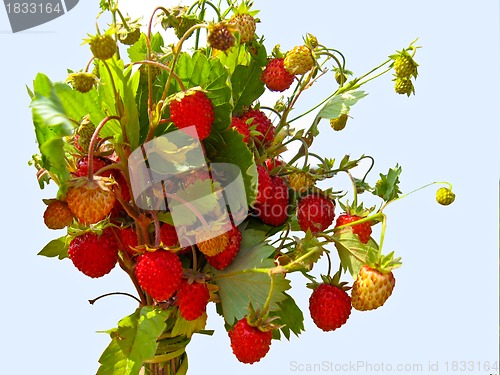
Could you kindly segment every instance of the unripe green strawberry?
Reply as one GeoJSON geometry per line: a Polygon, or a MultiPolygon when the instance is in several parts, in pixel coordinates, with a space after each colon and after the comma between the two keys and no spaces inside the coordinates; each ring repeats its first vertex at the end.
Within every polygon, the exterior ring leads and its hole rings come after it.
{"type": "Polygon", "coordinates": [[[115,41],[112,36],[107,34],[97,35],[93,37],[90,41],[90,47],[91,51],[95,57],[99,59],[104,60],[110,59],[114,55],[117,50],[117,46],[115,41]]]}
{"type": "Polygon", "coordinates": [[[52,200],[48,205],[45,210],[43,216],[44,222],[49,229],[62,229],[69,225],[73,222],[73,215],[69,208],[68,209],[67,203],[59,200],[52,200]]]}
{"type": "Polygon", "coordinates": [[[286,54],[284,61],[284,67],[288,73],[293,74],[305,74],[313,68],[314,64],[314,59],[311,50],[306,46],[303,45],[295,47],[286,54]]]}
{"type": "Polygon", "coordinates": [[[395,280],[392,271],[383,273],[368,266],[369,265],[364,265],[360,270],[357,278],[353,285],[352,292],[352,306],[357,310],[363,311],[376,309],[384,304],[391,295],[395,285],[395,280]]]}
{"type": "Polygon", "coordinates": [[[76,135],[78,135],[75,146],[81,149],[84,153],[88,153],[89,148],[91,140],[96,128],[94,124],[90,121],[90,117],[87,115],[82,118],[78,127],[76,131],[76,135]]]}
{"type": "Polygon", "coordinates": [[[222,22],[217,24],[213,24],[209,26],[209,31],[207,39],[209,46],[213,48],[218,50],[225,51],[234,46],[236,40],[234,36],[225,23],[222,22]]]}
{"type": "Polygon", "coordinates": [[[442,187],[436,191],[436,200],[439,204],[444,205],[449,205],[454,202],[455,198],[455,194],[449,189],[444,187],[442,187]]]}
{"type": "Polygon", "coordinates": [[[294,172],[290,174],[288,179],[290,188],[299,193],[303,193],[311,189],[314,185],[314,180],[309,173],[303,172],[294,172]]]}
{"type": "Polygon", "coordinates": [[[78,73],[73,73],[68,76],[67,81],[71,83],[72,87],[79,92],[86,93],[92,89],[97,82],[97,78],[94,74],[85,72],[76,72],[78,73]]]}
{"type": "Polygon", "coordinates": [[[230,21],[230,24],[234,25],[237,30],[239,31],[240,35],[240,43],[243,44],[250,42],[253,38],[255,34],[256,28],[256,22],[255,18],[251,15],[247,13],[236,14],[230,21]]]}
{"type": "Polygon", "coordinates": [[[346,114],[341,114],[340,116],[336,118],[330,119],[330,125],[334,131],[340,131],[344,129],[345,128],[348,117],[348,115],[346,114]]]}
{"type": "Polygon", "coordinates": [[[335,79],[336,81],[339,85],[347,82],[347,76],[345,74],[341,74],[340,71],[337,71],[335,74],[335,79]]]}
{"type": "Polygon", "coordinates": [[[118,38],[121,43],[125,45],[132,45],[136,43],[140,38],[141,34],[140,28],[138,27],[133,29],[129,30],[122,34],[119,34],[119,38],[118,38]]]}
{"type": "Polygon", "coordinates": [[[396,76],[400,78],[409,78],[417,76],[417,66],[418,66],[411,56],[403,54],[401,54],[394,60],[394,68],[396,76]]]}
{"type": "MultiPolygon", "coordinates": [[[[192,16],[182,16],[177,18],[177,22],[175,26],[174,27],[174,32],[176,36],[180,39],[181,39],[188,30],[192,27],[200,22],[198,19],[192,16]]],[[[192,34],[187,37],[189,38],[192,34]]]]}
{"type": "Polygon", "coordinates": [[[408,96],[415,92],[412,80],[409,78],[396,78],[395,81],[395,86],[394,86],[396,93],[401,94],[405,94],[408,96]]]}

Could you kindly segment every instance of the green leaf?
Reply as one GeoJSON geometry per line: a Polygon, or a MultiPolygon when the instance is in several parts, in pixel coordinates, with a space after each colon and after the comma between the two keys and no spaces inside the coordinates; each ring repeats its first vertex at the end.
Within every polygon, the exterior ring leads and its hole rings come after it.
{"type": "Polygon", "coordinates": [[[397,164],[395,169],[390,168],[386,175],[380,174],[380,178],[377,182],[373,194],[374,194],[380,197],[387,202],[398,198],[401,193],[399,189],[399,177],[402,171],[402,167],[397,164]]]}
{"type": "Polygon", "coordinates": [[[280,318],[276,320],[276,324],[284,326],[280,329],[284,336],[289,340],[290,338],[290,332],[293,332],[297,337],[304,329],[304,323],[303,325],[304,318],[303,314],[301,310],[297,305],[293,298],[287,294],[283,293],[286,297],[286,299],[278,304],[280,309],[275,315],[271,314],[273,316],[277,316],[280,318]]]}
{"type": "Polygon", "coordinates": [[[171,333],[172,337],[179,336],[184,336],[189,338],[195,333],[204,329],[206,325],[207,318],[207,314],[205,313],[197,319],[189,321],[183,318],[179,312],[177,318],[177,319],[171,333]]]}
{"type": "Polygon", "coordinates": [[[343,271],[348,270],[354,279],[356,279],[361,267],[367,263],[367,257],[369,250],[373,251],[379,249],[377,244],[371,237],[367,244],[360,243],[358,236],[352,232],[352,228],[347,227],[339,230],[339,239],[335,243],[341,262],[343,271]]]}
{"type": "Polygon", "coordinates": [[[342,114],[348,114],[350,110],[350,107],[357,103],[357,101],[368,95],[363,91],[351,91],[353,90],[335,96],[326,103],[323,107],[318,114],[318,117],[323,118],[330,119],[339,117],[342,114]]]}
{"type": "Polygon", "coordinates": [[[37,140],[42,158],[41,165],[56,176],[62,185],[69,177],[69,173],[66,166],[63,137],[73,135],[73,125],[66,113],[62,103],[55,91],[54,86],[46,75],[39,73],[34,81],[34,97],[30,105],[37,140]]]}
{"type": "Polygon", "coordinates": [[[138,147],[139,143],[139,135],[140,131],[139,118],[135,96],[139,85],[140,74],[137,70],[132,76],[132,65],[125,69],[122,60],[117,61],[113,60],[110,64],[113,74],[113,79],[119,93],[120,98],[123,102],[124,113],[121,119],[121,122],[125,129],[128,141],[132,150],[138,147]]]}
{"type": "MultiPolygon", "coordinates": [[[[242,241],[240,250],[232,264],[222,271],[214,271],[215,281],[219,289],[220,302],[225,321],[231,325],[248,314],[248,307],[250,302],[254,308],[262,308],[267,299],[271,284],[271,278],[268,272],[262,272],[266,269],[271,270],[274,266],[274,261],[268,257],[274,253],[275,249],[264,241],[265,233],[252,230],[245,230],[242,234],[242,241]],[[258,268],[261,272],[255,272],[258,268]]],[[[274,276],[274,288],[271,299],[270,311],[276,311],[280,309],[279,303],[288,298],[283,292],[290,288],[290,284],[281,273],[274,276]]]]}
{"type": "Polygon", "coordinates": [[[233,90],[234,112],[238,112],[242,110],[244,106],[249,106],[264,93],[265,89],[264,83],[260,78],[262,73],[262,69],[257,62],[253,61],[248,66],[244,65],[240,65],[236,67],[234,72],[231,77],[231,81],[233,90]]]}
{"type": "Polygon", "coordinates": [[[57,257],[61,260],[68,257],[68,245],[66,241],[66,236],[50,241],[37,255],[49,257],[57,257]]]}
{"type": "Polygon", "coordinates": [[[152,358],[155,354],[158,345],[156,340],[166,327],[165,321],[170,312],[156,307],[147,306],[138,309],[131,315],[124,318],[118,323],[118,327],[109,331],[112,340],[99,359],[100,366],[96,375],[138,375],[144,361],[152,358]]]}
{"type": "MultiPolygon", "coordinates": [[[[146,60],[147,52],[146,35],[142,32],[140,39],[135,43],[127,49],[128,56],[131,62],[136,62],[146,60]]],[[[163,53],[162,48],[164,44],[163,38],[160,33],[156,32],[151,39],[151,50],[158,53],[163,53]]]]}
{"type": "Polygon", "coordinates": [[[243,141],[243,136],[234,129],[229,129],[225,131],[205,139],[204,143],[208,159],[213,163],[230,163],[238,166],[241,170],[246,192],[248,205],[250,205],[255,201],[258,176],[257,169],[253,155],[246,145],[243,141]]]}

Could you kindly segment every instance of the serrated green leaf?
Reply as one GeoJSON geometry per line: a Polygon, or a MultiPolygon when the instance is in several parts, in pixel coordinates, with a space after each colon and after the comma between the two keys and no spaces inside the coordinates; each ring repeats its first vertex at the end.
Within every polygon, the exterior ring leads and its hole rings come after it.
{"type": "Polygon", "coordinates": [[[222,64],[227,68],[230,74],[232,74],[238,65],[248,65],[250,61],[250,56],[246,49],[245,45],[239,45],[230,49],[224,53],[219,54],[217,57],[222,64]]]}
{"type": "MultiPolygon", "coordinates": [[[[242,241],[240,250],[232,264],[222,271],[214,271],[215,281],[219,289],[219,293],[223,315],[226,322],[231,325],[248,314],[248,307],[250,302],[254,308],[262,308],[267,299],[271,284],[271,276],[266,272],[255,272],[254,269],[274,269],[274,261],[268,257],[276,250],[261,239],[262,232],[252,230],[245,230],[242,234],[242,241]]],[[[290,288],[290,284],[281,273],[274,276],[274,288],[270,305],[270,311],[280,310],[279,303],[285,300],[286,296],[283,292],[290,288]]]]}
{"type": "Polygon", "coordinates": [[[238,112],[242,110],[244,106],[249,106],[264,93],[265,89],[264,83],[260,78],[262,73],[262,69],[257,62],[253,61],[248,65],[240,65],[236,67],[234,72],[231,77],[231,80],[233,92],[232,94],[234,103],[234,111],[238,112]]]}
{"type": "Polygon", "coordinates": [[[276,322],[276,324],[284,326],[280,329],[284,336],[289,340],[290,338],[290,332],[292,332],[298,337],[303,330],[304,332],[304,317],[302,312],[292,297],[286,293],[282,293],[287,296],[284,301],[280,302],[279,305],[280,310],[275,313],[277,314],[270,314],[273,316],[278,316],[279,318],[276,322]]]}
{"type": "Polygon", "coordinates": [[[380,178],[377,182],[373,193],[381,198],[387,202],[392,200],[398,198],[401,193],[399,189],[399,177],[403,169],[397,164],[394,170],[391,167],[386,175],[380,174],[380,178]]]}
{"type": "Polygon", "coordinates": [[[252,153],[243,141],[243,136],[233,129],[229,129],[212,137],[205,139],[204,144],[208,159],[213,163],[230,163],[236,165],[240,168],[244,182],[248,206],[254,202],[256,195],[256,191],[258,176],[254,158],[252,153]]]}
{"type": "Polygon", "coordinates": [[[41,153],[41,166],[57,176],[62,185],[69,177],[69,173],[66,167],[64,145],[63,138],[73,134],[73,125],[66,113],[63,105],[55,92],[54,86],[46,75],[39,73],[34,80],[34,97],[30,104],[37,142],[41,153]]]}
{"type": "MultiPolygon", "coordinates": [[[[128,56],[131,62],[135,62],[142,61],[146,59],[147,53],[146,34],[142,33],[140,39],[135,43],[127,49],[128,56]]],[[[161,48],[163,47],[164,43],[163,37],[158,32],[153,35],[151,39],[151,50],[158,53],[162,52],[161,48]]]]}
{"type": "Polygon", "coordinates": [[[37,255],[49,257],[57,257],[61,260],[68,257],[68,246],[66,242],[66,236],[50,241],[37,255]]]}
{"type": "Polygon", "coordinates": [[[100,366],[96,375],[138,375],[144,361],[152,358],[155,354],[158,344],[156,340],[166,327],[166,320],[170,312],[156,307],[149,306],[145,306],[137,309],[133,314],[122,319],[118,324],[118,328],[109,331],[112,341],[103,353],[99,359],[100,366]]]}
{"type": "Polygon", "coordinates": [[[137,70],[134,75],[132,72],[132,65],[125,69],[122,61],[113,60],[110,64],[114,77],[113,78],[114,81],[124,106],[124,111],[121,122],[125,129],[128,141],[132,150],[138,147],[139,143],[139,135],[140,131],[139,118],[136,100],[136,95],[139,84],[140,74],[137,70]]]}
{"type": "Polygon", "coordinates": [[[199,318],[191,321],[185,320],[179,312],[175,325],[172,329],[171,336],[184,336],[189,338],[195,333],[204,329],[206,325],[207,318],[207,314],[203,313],[199,318]]]}
{"type": "Polygon", "coordinates": [[[318,117],[323,118],[330,119],[339,117],[342,114],[348,114],[351,106],[355,105],[358,101],[368,94],[361,90],[355,91],[351,91],[353,90],[335,96],[326,103],[323,107],[318,114],[318,117]]]}
{"type": "Polygon", "coordinates": [[[339,239],[335,243],[341,262],[343,271],[348,270],[354,279],[356,279],[361,267],[367,263],[368,252],[372,249],[371,251],[379,249],[377,244],[371,237],[367,244],[360,243],[358,236],[352,232],[352,228],[347,227],[339,230],[339,239]]]}

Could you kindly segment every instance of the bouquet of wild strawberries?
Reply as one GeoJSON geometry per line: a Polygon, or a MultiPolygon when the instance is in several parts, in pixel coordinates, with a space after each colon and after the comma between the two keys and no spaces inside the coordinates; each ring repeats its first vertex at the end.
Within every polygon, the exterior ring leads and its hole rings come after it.
{"type": "MultiPolygon", "coordinates": [[[[273,340],[303,332],[303,314],[289,293],[288,273],[302,272],[312,290],[308,309],[315,324],[325,332],[340,328],[348,319],[352,308],[369,311],[384,305],[396,286],[392,270],[401,265],[400,258],[381,253],[386,225],[385,207],[402,197],[398,186],[401,169],[398,165],[372,182],[367,179],[375,160],[365,155],[353,159],[346,155],[338,161],[314,153],[312,146],[320,131],[331,137],[346,126],[352,106],[366,95],[359,87],[384,73],[393,72],[396,93],[412,95],[418,66],[413,58],[418,48],[412,43],[364,75],[354,78],[341,52],[323,45],[312,35],[305,36],[304,42],[284,54],[277,45],[270,53],[256,33],[256,12],[247,0],[237,4],[229,1],[226,9],[204,0],[199,0],[190,7],[156,8],[143,33],[138,22],[122,14],[115,0],[101,0],[102,11],[111,13],[112,24],[103,34],[99,30],[87,40],[93,56],[83,71],[71,72],[66,82],[52,82],[40,72],[33,83],[31,107],[40,154],[32,157],[41,189],[52,180],[58,185],[57,197],[45,201],[44,223],[51,229],[68,229],[66,234],[46,245],[39,255],[69,259],[79,271],[94,279],[106,275],[117,265],[128,274],[137,291],[138,308],[109,331],[111,342],[100,358],[99,374],[187,374],[186,347],[194,333],[206,334],[206,305],[213,301],[226,324],[234,354],[240,362],[252,364],[265,356],[273,340]],[[334,91],[306,113],[292,115],[299,97],[320,79],[331,80],[334,91]],[[344,172],[352,182],[352,201],[346,199],[347,192],[318,188],[344,172]],[[267,90],[285,93],[274,105],[266,106],[258,100],[267,90]],[[372,164],[363,179],[355,178],[351,172],[364,159],[372,164]],[[294,123],[309,113],[317,114],[304,130],[294,130],[294,123]],[[365,207],[358,197],[370,193],[380,200],[379,206],[365,207]],[[328,262],[327,275],[313,275],[313,266],[318,262],[328,262]],[[372,227],[381,223],[380,240],[372,238],[372,227]],[[332,254],[337,250],[339,271],[332,271],[332,254]],[[166,32],[152,34],[152,23],[159,22],[166,32]],[[352,286],[340,279],[348,272],[354,280],[352,286]],[[294,143],[298,144],[296,155],[285,158],[294,143]],[[194,47],[188,50],[185,46],[187,39],[194,47]]],[[[447,205],[455,199],[450,184],[437,191],[437,202],[447,205]]]]}

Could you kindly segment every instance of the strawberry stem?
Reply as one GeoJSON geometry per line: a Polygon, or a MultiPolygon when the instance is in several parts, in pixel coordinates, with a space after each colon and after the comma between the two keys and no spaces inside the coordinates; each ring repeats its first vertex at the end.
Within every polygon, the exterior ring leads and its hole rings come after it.
{"type": "Polygon", "coordinates": [[[96,128],[93,134],[89,144],[88,157],[88,179],[91,180],[93,179],[94,171],[93,161],[95,144],[96,144],[99,133],[107,122],[111,120],[120,120],[120,117],[116,116],[108,116],[102,120],[96,128]]]}

